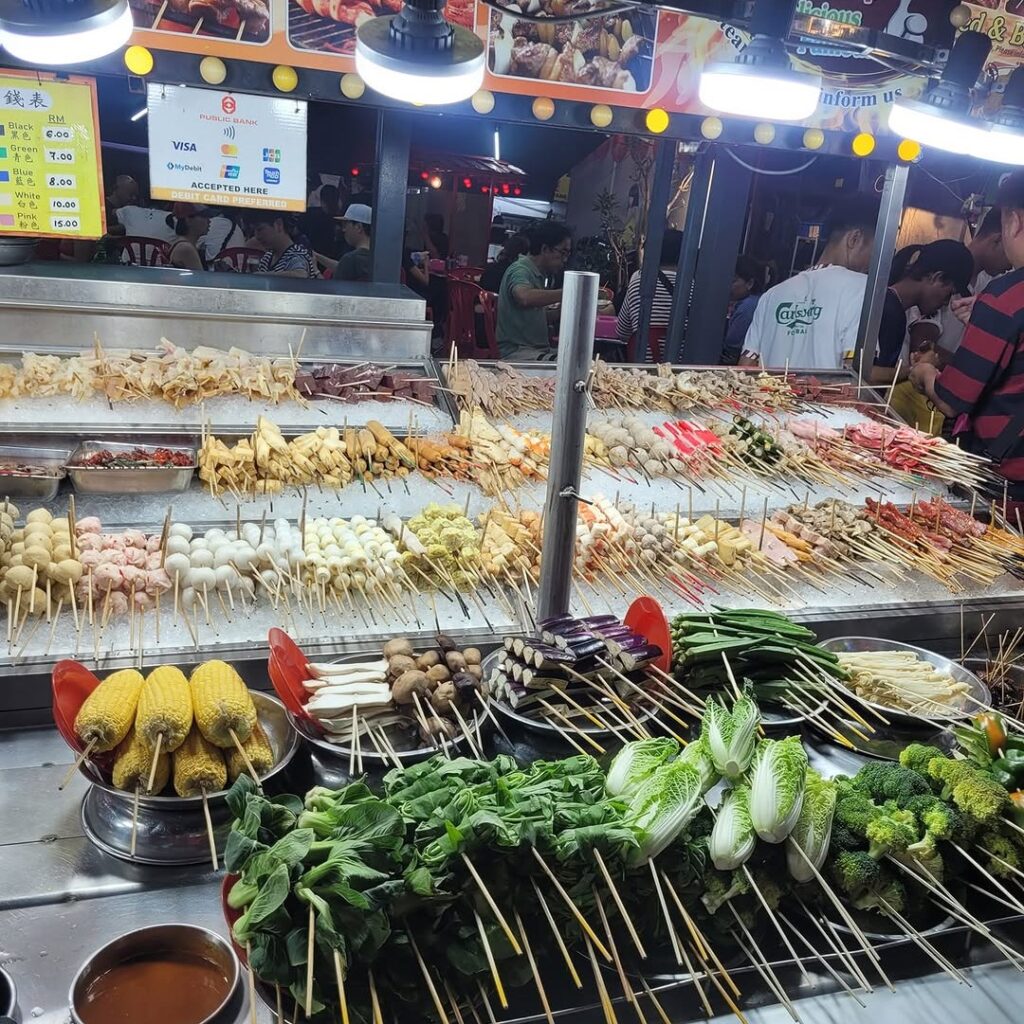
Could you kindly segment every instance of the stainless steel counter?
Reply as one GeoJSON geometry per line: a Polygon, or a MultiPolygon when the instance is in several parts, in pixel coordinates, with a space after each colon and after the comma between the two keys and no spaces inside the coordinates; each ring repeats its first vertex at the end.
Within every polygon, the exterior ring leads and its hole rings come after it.
{"type": "Polygon", "coordinates": [[[183,345],[237,346],[252,352],[287,353],[289,344],[296,347],[303,330],[306,334],[302,350],[306,357],[341,355],[372,359],[422,358],[429,355],[431,324],[425,320],[425,301],[404,286],[305,281],[271,276],[183,271],[170,268],[39,263],[0,269],[0,343],[32,350],[38,347],[88,347],[96,336],[107,347],[150,348],[164,337],[183,345]]]}

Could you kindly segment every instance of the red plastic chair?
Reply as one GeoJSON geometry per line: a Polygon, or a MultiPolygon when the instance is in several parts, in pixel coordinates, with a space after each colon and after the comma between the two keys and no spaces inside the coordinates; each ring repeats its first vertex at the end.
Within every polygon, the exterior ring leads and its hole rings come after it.
{"type": "Polygon", "coordinates": [[[159,239],[141,236],[126,236],[118,240],[123,260],[135,265],[151,267],[161,267],[169,265],[166,257],[167,247],[165,242],[159,239]]]}
{"type": "Polygon", "coordinates": [[[460,356],[472,358],[476,345],[476,307],[481,301],[482,290],[473,282],[448,277],[448,315],[446,337],[449,347],[453,344],[460,356]]]}
{"type": "Polygon", "coordinates": [[[454,280],[470,282],[478,284],[483,272],[483,268],[469,267],[457,267],[448,270],[447,275],[450,280],[454,280]]]}
{"type": "Polygon", "coordinates": [[[479,298],[483,313],[483,319],[484,333],[486,345],[482,347],[478,343],[474,353],[474,358],[496,360],[500,357],[496,333],[498,294],[481,290],[479,298]]]}
{"type": "Polygon", "coordinates": [[[255,271],[264,254],[262,250],[249,247],[232,247],[221,250],[213,260],[213,265],[224,264],[232,270],[241,273],[251,273],[255,271]]]}
{"type": "MultiPolygon", "coordinates": [[[[667,332],[667,327],[656,327],[652,326],[649,331],[647,362],[660,363],[662,359],[662,353],[667,332]]],[[[628,341],[626,349],[626,362],[632,363],[637,362],[636,353],[637,336],[635,333],[628,341]]]]}

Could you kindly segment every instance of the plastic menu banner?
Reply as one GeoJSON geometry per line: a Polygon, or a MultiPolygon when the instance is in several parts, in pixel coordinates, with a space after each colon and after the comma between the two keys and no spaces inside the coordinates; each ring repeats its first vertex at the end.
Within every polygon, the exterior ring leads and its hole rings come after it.
{"type": "MultiPolygon", "coordinates": [[[[501,11],[474,0],[449,0],[444,11],[452,22],[475,30],[488,47],[484,87],[493,91],[642,109],[659,106],[671,112],[708,115],[697,95],[701,69],[710,61],[730,61],[747,46],[749,36],[730,25],[664,8],[641,6],[575,22],[536,22],[517,17],[517,10],[564,16],[566,0],[503,0],[501,11]]],[[[131,0],[136,26],[134,41],[152,47],[341,73],[353,72],[356,29],[367,19],[397,13],[402,0],[223,0],[215,5],[206,0],[131,0]]],[[[943,50],[952,44],[955,31],[948,18],[958,0],[796,0],[796,14],[821,19],[815,37],[799,41],[792,54],[799,69],[821,73],[824,89],[818,110],[804,124],[838,130],[884,130],[893,100],[919,95],[926,79],[885,65],[858,51],[821,38],[822,25],[835,27],[834,38],[841,41],[843,27],[876,31],[943,50]]],[[[1024,51],[1024,0],[990,0],[971,4],[976,26],[993,37],[993,63],[1015,63],[1024,51]]]]}
{"type": "Polygon", "coordinates": [[[101,170],[95,80],[71,75],[58,81],[54,75],[42,72],[3,71],[0,75],[0,235],[42,237],[100,238],[105,232],[105,209],[101,170]]]}
{"type": "Polygon", "coordinates": [[[149,84],[148,91],[148,115],[151,194],[154,199],[287,211],[303,211],[306,207],[307,102],[297,99],[268,97],[181,86],[149,84]]]}

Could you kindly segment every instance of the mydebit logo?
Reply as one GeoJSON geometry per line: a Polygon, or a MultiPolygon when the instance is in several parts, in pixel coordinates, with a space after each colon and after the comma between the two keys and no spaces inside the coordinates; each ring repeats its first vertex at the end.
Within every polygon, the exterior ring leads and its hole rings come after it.
{"type": "Polygon", "coordinates": [[[220,177],[224,179],[238,179],[240,172],[240,165],[235,165],[226,164],[221,166],[220,173],[220,177]]]}
{"type": "Polygon", "coordinates": [[[822,306],[813,300],[806,303],[782,302],[775,309],[775,319],[777,324],[787,329],[789,335],[805,334],[810,326],[818,320],[822,313],[822,306]]]}

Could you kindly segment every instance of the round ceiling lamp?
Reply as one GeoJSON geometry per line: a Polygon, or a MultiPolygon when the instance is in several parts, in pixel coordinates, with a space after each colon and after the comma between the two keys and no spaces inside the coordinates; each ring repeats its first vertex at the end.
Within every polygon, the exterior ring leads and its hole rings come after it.
{"type": "Polygon", "coordinates": [[[889,115],[889,128],[896,134],[932,148],[959,154],[970,154],[983,159],[992,159],[989,152],[988,127],[984,122],[970,116],[972,101],[971,94],[991,49],[991,40],[983,33],[968,30],[959,36],[951,49],[948,61],[938,80],[929,84],[918,100],[900,98],[894,102],[889,115]]]}
{"type": "Polygon", "coordinates": [[[386,96],[403,101],[431,105],[449,104],[468,99],[479,90],[483,82],[485,61],[483,41],[470,30],[450,24],[443,15],[445,0],[406,0],[398,14],[369,19],[358,28],[356,46],[356,71],[371,88],[386,96]]]}
{"type": "Polygon", "coordinates": [[[809,117],[817,107],[821,89],[821,77],[794,71],[784,45],[795,10],[795,0],[757,0],[751,20],[751,41],[732,62],[713,62],[705,66],[699,81],[699,98],[705,106],[723,113],[774,121],[795,121],[809,117]]]}
{"type": "Polygon", "coordinates": [[[128,0],[0,0],[0,46],[10,56],[26,63],[50,66],[82,63],[103,57],[119,49],[128,42],[134,27],[128,0]]]}

